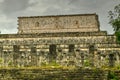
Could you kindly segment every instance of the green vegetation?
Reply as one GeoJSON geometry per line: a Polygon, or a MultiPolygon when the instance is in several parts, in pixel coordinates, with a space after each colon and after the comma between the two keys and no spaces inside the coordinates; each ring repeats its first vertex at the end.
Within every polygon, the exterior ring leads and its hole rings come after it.
{"type": "Polygon", "coordinates": [[[41,67],[48,67],[52,66],[56,67],[61,66],[58,62],[57,64],[56,61],[52,61],[47,64],[48,63],[43,63],[42,62],[41,67]]]}
{"type": "Polygon", "coordinates": [[[116,76],[114,72],[110,71],[108,75],[108,79],[111,80],[119,80],[117,76],[116,76]]]}
{"type": "Polygon", "coordinates": [[[115,6],[113,11],[109,11],[109,22],[112,26],[113,27],[115,32],[116,32],[120,31],[120,4],[115,6]]]}
{"type": "Polygon", "coordinates": [[[109,11],[109,24],[111,24],[115,32],[115,34],[117,38],[117,42],[119,42],[120,44],[120,4],[119,4],[115,6],[113,11],[109,11]]]}
{"type": "Polygon", "coordinates": [[[4,61],[2,60],[4,59],[0,58],[0,64],[4,61]]]}
{"type": "Polygon", "coordinates": [[[13,66],[13,62],[11,61],[9,61],[8,64],[8,66],[13,66]]]}
{"type": "Polygon", "coordinates": [[[85,67],[89,67],[90,65],[90,61],[89,60],[85,60],[84,63],[84,64],[85,67]]]}
{"type": "Polygon", "coordinates": [[[116,31],[118,32],[115,32],[117,42],[120,43],[120,31],[116,31]]]}

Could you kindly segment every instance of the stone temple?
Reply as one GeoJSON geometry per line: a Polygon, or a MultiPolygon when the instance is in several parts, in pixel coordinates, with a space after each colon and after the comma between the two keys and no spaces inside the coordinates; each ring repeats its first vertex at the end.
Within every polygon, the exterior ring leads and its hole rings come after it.
{"type": "Polygon", "coordinates": [[[92,66],[97,67],[112,66],[116,66],[120,65],[120,43],[119,45],[116,41],[116,37],[114,35],[110,35],[105,31],[100,31],[100,26],[97,14],[76,14],[72,15],[62,15],[44,16],[40,16],[22,17],[18,17],[18,33],[16,34],[0,34],[0,66],[6,67],[7,66],[17,66],[21,67],[21,66],[25,67],[30,66],[41,66],[44,64],[48,64],[53,61],[59,64],[64,66],[68,66],[72,65],[82,67],[92,66]]]}

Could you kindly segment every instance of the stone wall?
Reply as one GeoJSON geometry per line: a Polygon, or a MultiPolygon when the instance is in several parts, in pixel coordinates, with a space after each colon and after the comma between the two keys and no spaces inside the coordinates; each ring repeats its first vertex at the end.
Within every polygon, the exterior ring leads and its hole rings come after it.
{"type": "MultiPolygon", "coordinates": [[[[35,38],[42,37],[40,38],[45,37],[76,37],[87,36],[85,37],[90,36],[107,36],[107,32],[105,31],[101,31],[97,32],[66,32],[58,33],[60,32],[56,33],[43,33],[29,34],[0,34],[0,38],[35,38]]],[[[112,34],[111,36],[113,36],[112,34]]]]}
{"type": "Polygon", "coordinates": [[[36,16],[32,17],[19,17],[18,20],[18,25],[19,25],[18,29],[18,33],[22,34],[27,33],[51,33],[56,32],[54,33],[59,32],[94,32],[99,31],[99,27],[98,16],[95,14],[86,14],[82,15],[69,15],[53,16],[40,16],[34,17],[36,16]]]}
{"type": "Polygon", "coordinates": [[[52,36],[53,33],[49,34],[31,34],[33,35],[27,34],[19,34],[17,35],[13,34],[9,35],[5,34],[6,35],[0,35],[0,57],[1,59],[0,64],[2,67],[6,66],[41,66],[42,63],[48,64],[51,60],[51,59],[55,61],[59,64],[65,66],[73,65],[76,66],[81,66],[83,67],[92,65],[96,67],[102,67],[106,65],[111,66],[118,66],[120,63],[120,44],[117,44],[116,41],[116,37],[112,35],[108,35],[108,37],[105,32],[92,33],[88,32],[90,33],[81,33],[76,33],[70,34],[66,33],[65,35],[61,33],[61,34],[59,33],[52,36]],[[112,62],[114,64],[109,64],[112,62]],[[49,46],[53,46],[53,48],[51,47],[49,46]],[[92,61],[94,60],[95,62],[92,61]]]}
{"type": "Polygon", "coordinates": [[[4,69],[0,70],[0,80],[9,80],[7,79],[12,80],[109,80],[107,79],[108,73],[109,72],[101,70],[97,70],[81,69],[74,70],[60,69],[4,69]]]}
{"type": "Polygon", "coordinates": [[[57,46],[55,51],[51,52],[49,48],[49,45],[45,45],[35,46],[24,45],[24,46],[15,45],[13,46],[5,46],[2,48],[0,48],[1,49],[0,54],[0,66],[3,67],[21,67],[38,66],[38,67],[42,66],[42,63],[47,64],[51,63],[51,61],[56,61],[54,62],[62,66],[68,66],[91,67],[96,67],[100,68],[103,67],[107,67],[112,66],[110,67],[119,66],[120,64],[120,52],[119,48],[115,50],[113,47],[113,50],[103,50],[97,49],[92,45],[88,47],[90,48],[76,48],[76,46],[75,45],[75,49],[68,49],[71,48],[67,45],[60,45],[59,47],[57,46]]]}
{"type": "MultiPolygon", "coordinates": [[[[64,44],[62,45],[67,44],[91,44],[93,43],[97,45],[98,44],[104,44],[102,45],[106,44],[111,45],[111,44],[115,44],[117,45],[115,46],[119,46],[119,44],[116,44],[116,38],[115,36],[81,36],[67,37],[57,37],[59,36],[55,37],[43,37],[39,36],[34,38],[35,37],[30,36],[32,37],[26,37],[20,38],[22,37],[15,37],[17,38],[13,37],[14,38],[5,37],[0,39],[0,44],[3,45],[26,45],[35,44],[33,45],[42,44],[64,44]]],[[[114,46],[116,45],[112,45],[114,46]]]]}

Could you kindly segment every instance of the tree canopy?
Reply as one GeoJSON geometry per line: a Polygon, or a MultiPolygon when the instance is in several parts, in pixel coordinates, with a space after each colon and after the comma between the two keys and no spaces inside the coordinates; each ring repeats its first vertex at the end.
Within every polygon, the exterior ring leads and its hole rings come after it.
{"type": "Polygon", "coordinates": [[[118,32],[120,32],[120,4],[116,5],[114,8],[114,10],[108,12],[109,14],[109,24],[111,24],[114,29],[115,33],[118,32]]]}

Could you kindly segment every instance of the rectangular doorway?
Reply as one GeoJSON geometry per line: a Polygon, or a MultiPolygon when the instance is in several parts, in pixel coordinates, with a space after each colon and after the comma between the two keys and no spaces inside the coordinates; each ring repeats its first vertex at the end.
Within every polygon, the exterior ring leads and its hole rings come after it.
{"type": "Polygon", "coordinates": [[[53,44],[49,46],[49,54],[50,52],[49,56],[50,55],[52,59],[56,59],[56,45],[53,44]]]}

